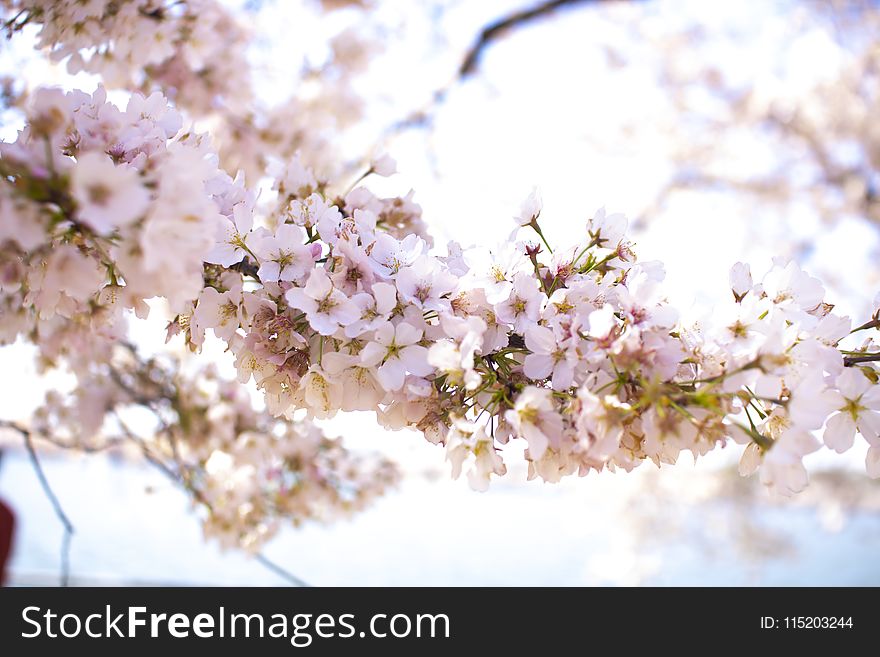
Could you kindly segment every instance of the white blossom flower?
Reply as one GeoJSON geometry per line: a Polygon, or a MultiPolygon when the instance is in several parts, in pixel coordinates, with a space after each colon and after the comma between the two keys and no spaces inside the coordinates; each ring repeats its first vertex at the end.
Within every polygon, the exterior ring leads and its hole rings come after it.
{"type": "Polygon", "coordinates": [[[788,405],[788,412],[792,422],[802,430],[813,430],[821,428],[826,418],[842,401],[840,395],[826,385],[822,375],[817,372],[811,372],[800,381],[791,392],[791,396],[788,405]]]}
{"type": "Polygon", "coordinates": [[[788,496],[801,491],[807,486],[809,478],[802,460],[804,456],[815,451],[819,448],[819,443],[811,434],[796,428],[790,428],[783,431],[775,441],[772,447],[765,453],[760,470],[760,480],[771,492],[781,496],[788,496]]]}
{"type": "Polygon", "coordinates": [[[300,387],[303,393],[303,402],[313,416],[322,419],[333,417],[340,408],[343,394],[343,388],[325,374],[322,368],[318,365],[312,365],[301,380],[300,387]]]}
{"type": "Polygon", "coordinates": [[[836,390],[832,391],[833,398],[831,409],[839,411],[828,419],[824,434],[824,441],[827,446],[840,454],[852,447],[856,432],[860,433],[872,447],[880,447],[880,388],[874,384],[857,368],[846,368],[836,379],[836,390]]]}
{"type": "Polygon", "coordinates": [[[573,339],[569,338],[558,340],[553,331],[547,327],[535,325],[527,330],[525,336],[526,347],[532,352],[524,359],[523,370],[524,374],[532,379],[539,380],[551,378],[551,384],[554,390],[564,390],[572,386],[575,367],[578,361],[577,344],[573,339]]]}
{"type": "Polygon", "coordinates": [[[514,243],[505,243],[492,250],[481,247],[469,249],[463,253],[463,257],[469,269],[466,279],[467,284],[482,289],[488,303],[493,304],[500,303],[508,298],[513,287],[512,281],[517,273],[523,271],[530,266],[521,249],[514,243]]]}
{"type": "Polygon", "coordinates": [[[585,452],[592,458],[600,462],[607,461],[619,448],[620,440],[624,430],[623,421],[631,416],[632,409],[631,405],[623,402],[615,395],[605,395],[601,397],[591,392],[588,387],[584,386],[578,392],[578,399],[580,403],[580,409],[577,420],[580,434],[585,443],[585,452]]]}
{"type": "Polygon", "coordinates": [[[527,441],[529,448],[529,455],[532,460],[540,460],[549,446],[558,444],[562,433],[562,420],[555,408],[552,399],[551,391],[533,386],[527,386],[517,397],[514,408],[505,412],[505,419],[509,422],[516,434],[527,441]]]}
{"type": "Polygon", "coordinates": [[[512,325],[515,332],[523,334],[539,320],[542,307],[546,297],[540,287],[539,283],[534,276],[526,272],[519,272],[514,276],[512,288],[507,299],[494,305],[494,310],[498,321],[503,323],[512,325]]]}
{"type": "Polygon", "coordinates": [[[447,381],[454,385],[462,385],[468,390],[474,390],[479,387],[483,377],[474,369],[474,354],[481,349],[486,328],[485,322],[478,317],[470,316],[465,321],[451,316],[443,316],[440,321],[445,330],[453,339],[436,341],[429,349],[428,362],[440,372],[447,375],[447,381]],[[452,328],[453,322],[459,326],[452,328]]]}
{"type": "Polygon", "coordinates": [[[396,285],[402,299],[425,310],[439,311],[448,307],[449,303],[444,297],[455,289],[457,282],[457,278],[442,268],[441,264],[437,259],[427,256],[421,256],[410,265],[399,270],[396,277],[396,285]]]}
{"type": "Polygon", "coordinates": [[[106,156],[99,153],[88,152],[81,154],[73,171],[71,183],[72,193],[77,202],[77,215],[80,220],[99,234],[108,234],[117,228],[127,226],[143,216],[149,204],[149,194],[142,184],[137,171],[124,165],[116,165],[106,156]]]}
{"type": "Polygon", "coordinates": [[[775,308],[789,321],[810,324],[815,322],[809,319],[808,313],[819,307],[824,297],[824,290],[820,281],[804,272],[796,263],[791,262],[784,266],[777,265],[762,279],[762,290],[772,302],[775,308]]]}
{"type": "MultiPolygon", "coordinates": [[[[819,446],[812,433],[823,427],[827,446],[844,452],[860,432],[868,442],[867,474],[880,476],[880,408],[875,321],[862,322],[851,338],[851,319],[833,314],[821,285],[794,265],[778,261],[759,285],[741,262],[730,271],[732,296],[698,324],[680,320],[666,299],[661,262],[637,262],[625,236],[626,218],[597,211],[577,245],[552,250],[515,242],[519,227],[500,247],[464,249],[452,242],[445,257],[435,256],[412,194],[384,199],[359,186],[339,200],[325,192],[341,181],[320,181],[295,156],[276,188],[278,200],[256,207],[257,189],[222,171],[208,138],[192,130],[177,134],[181,117],[159,96],[134,96],[123,113],[99,89],[94,93],[37,92],[15,143],[0,143],[0,342],[33,341],[42,362],[68,366],[79,383],[71,395],[54,394],[38,424],[72,437],[96,431],[118,403],[143,405],[105,371],[118,367],[130,383],[187,420],[158,430],[180,434],[182,466],[206,473],[193,484],[215,512],[206,523],[232,543],[253,546],[270,533],[282,510],[306,519],[334,506],[359,508],[366,480],[340,446],[294,418],[328,418],[341,411],[373,411],[382,427],[419,429],[428,441],[445,444],[455,477],[468,468],[472,486],[482,489],[506,469],[500,452],[512,436],[527,441],[528,476],[551,481],[596,470],[631,470],[643,462],[673,463],[687,450],[696,458],[730,441],[748,443],[739,466],[744,475],[756,471],[773,492],[792,494],[807,485],[804,457],[819,446]],[[241,382],[252,380],[266,401],[259,413],[248,404],[248,392],[208,371],[194,384],[182,367],[163,372],[163,358],[142,365],[130,350],[119,356],[130,312],[145,317],[153,297],[165,297],[173,317],[165,331],[192,349],[201,346],[209,329],[227,344],[241,382]]],[[[116,13],[100,11],[100,3],[57,3],[59,16],[77,16],[84,28],[55,50],[75,67],[116,66],[134,56],[151,61],[147,82],[172,85],[189,110],[195,92],[213,109],[216,91],[236,82],[234,58],[214,56],[230,31],[212,3],[205,4],[193,29],[190,2],[161,17],[148,18],[124,2],[116,13]],[[128,40],[119,25],[142,26],[156,19],[155,38],[128,40]],[[110,42],[92,43],[107,21],[117,27],[110,42]],[[209,63],[212,75],[196,78],[188,66],[209,63]]],[[[223,166],[285,154],[271,150],[301,143],[330,172],[298,113],[322,112],[323,97],[314,106],[288,105],[266,123],[237,122],[223,166]]],[[[536,229],[541,203],[536,192],[526,201],[516,222],[536,229]]],[[[46,47],[56,48],[58,36],[40,15],[46,47]]],[[[379,158],[369,173],[391,174],[391,159],[379,158]]],[[[222,103],[237,112],[248,95],[240,93],[222,103]]]]}
{"type": "Polygon", "coordinates": [[[619,332],[620,325],[615,313],[613,306],[606,304],[600,308],[591,312],[588,317],[588,335],[596,341],[604,348],[609,348],[619,332]]]}
{"type": "Polygon", "coordinates": [[[729,281],[734,297],[737,302],[741,301],[753,287],[753,282],[749,265],[741,262],[737,262],[731,268],[729,276],[729,281]]]}
{"type": "Polygon", "coordinates": [[[368,252],[373,269],[379,275],[387,278],[396,275],[401,269],[410,265],[426,251],[426,243],[418,235],[410,234],[401,240],[383,232],[377,234],[375,240],[370,246],[368,252]]]}
{"type": "Polygon", "coordinates": [[[183,119],[180,113],[171,107],[162,93],[155,92],[146,97],[138,93],[132,94],[126,107],[125,115],[133,120],[134,125],[138,126],[141,130],[149,133],[155,127],[163,131],[163,136],[167,139],[174,137],[180,130],[183,124],[183,119]]]}
{"type": "Polygon", "coordinates": [[[522,203],[519,212],[514,218],[518,226],[526,226],[537,220],[542,210],[543,205],[539,189],[535,186],[528,196],[522,203]]]}
{"type": "Polygon", "coordinates": [[[314,256],[309,246],[304,243],[306,238],[303,230],[298,226],[290,224],[282,224],[275,230],[274,234],[268,233],[254,239],[253,251],[259,260],[260,265],[257,274],[261,281],[266,282],[284,281],[291,282],[301,282],[314,266],[314,256]]]}
{"type": "Polygon", "coordinates": [[[600,247],[606,248],[615,249],[622,240],[626,231],[628,225],[628,221],[624,215],[619,213],[607,214],[605,208],[601,207],[588,222],[587,231],[600,247]]]}
{"type": "Polygon", "coordinates": [[[675,325],[678,318],[678,312],[674,308],[666,304],[661,285],[663,274],[662,270],[653,270],[641,264],[636,264],[629,270],[625,285],[618,286],[616,292],[621,310],[633,324],[638,325],[670,328],[675,325]]]}
{"type": "Polygon", "coordinates": [[[506,468],[500,455],[495,447],[493,438],[487,435],[484,427],[470,422],[461,418],[455,418],[446,438],[447,459],[452,465],[452,477],[457,480],[461,473],[464,462],[472,458],[473,462],[468,473],[468,481],[473,490],[482,491],[488,490],[491,474],[502,476],[506,473],[506,468]]]}
{"type": "Polygon", "coordinates": [[[341,220],[341,214],[336,206],[331,204],[321,195],[317,193],[313,193],[303,200],[295,199],[290,202],[289,209],[289,215],[294,224],[309,229],[315,228],[323,221],[328,221],[332,224],[341,220]]]}
{"type": "Polygon", "coordinates": [[[201,345],[204,339],[204,333],[206,329],[211,328],[216,336],[228,342],[240,326],[243,319],[243,309],[241,287],[233,288],[222,293],[211,287],[206,287],[200,295],[198,303],[190,321],[190,326],[193,344],[201,345]]]}
{"type": "Polygon", "coordinates": [[[396,169],[397,163],[389,154],[383,154],[383,155],[373,160],[370,166],[370,171],[380,176],[385,177],[393,175],[398,170],[396,169]]]}
{"type": "Polygon", "coordinates": [[[360,293],[351,298],[352,303],[360,310],[360,318],[345,327],[346,337],[353,338],[378,328],[386,324],[391,314],[397,306],[397,291],[393,284],[378,282],[373,285],[370,293],[360,293]]]}
{"type": "Polygon", "coordinates": [[[422,331],[405,322],[401,322],[395,327],[392,323],[387,323],[375,331],[373,341],[367,343],[361,352],[361,363],[366,366],[378,366],[377,377],[384,389],[390,391],[400,390],[403,386],[407,372],[416,376],[428,376],[433,370],[427,359],[428,349],[418,344],[422,338],[422,331]]]}
{"type": "Polygon", "coordinates": [[[359,355],[337,352],[328,352],[323,355],[322,366],[327,375],[341,386],[341,396],[339,400],[339,409],[343,411],[368,411],[375,410],[386,395],[386,391],[379,382],[374,368],[365,366],[361,363],[359,355]]]}
{"type": "Polygon", "coordinates": [[[317,186],[317,182],[312,170],[305,166],[300,153],[296,153],[293,157],[288,160],[284,173],[280,179],[279,184],[279,190],[286,194],[304,199],[310,196],[315,190],[317,186]]]}
{"type": "Polygon", "coordinates": [[[326,336],[332,335],[342,326],[347,326],[360,318],[360,309],[341,292],[333,287],[331,280],[323,269],[314,269],[310,275],[304,288],[294,288],[287,291],[285,298],[292,307],[301,310],[305,313],[311,327],[320,334],[326,336]]]}
{"type": "Polygon", "coordinates": [[[232,219],[226,218],[218,224],[218,233],[217,244],[205,257],[205,261],[227,267],[239,262],[247,255],[247,246],[246,241],[253,226],[253,210],[245,203],[239,203],[234,206],[232,213],[232,219]]]}

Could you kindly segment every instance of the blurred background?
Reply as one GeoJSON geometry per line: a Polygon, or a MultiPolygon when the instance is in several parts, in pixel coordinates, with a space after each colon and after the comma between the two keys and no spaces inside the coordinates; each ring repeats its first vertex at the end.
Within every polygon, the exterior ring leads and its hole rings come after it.
{"type": "MultiPolygon", "coordinates": [[[[373,184],[377,192],[403,194],[413,188],[436,243],[492,244],[508,236],[516,208],[534,184],[543,191],[543,230],[554,245],[576,240],[597,207],[628,214],[638,257],[666,263],[669,297],[691,320],[712,312],[712,301],[728,293],[727,270],[740,259],[760,275],[776,255],[794,259],[824,282],[837,309],[863,323],[880,283],[880,3],[823,1],[664,2],[396,0],[301,2],[267,0],[229,3],[255,36],[249,53],[259,102],[271,105],[297,93],[310,71],[319,71],[331,38],[341,33],[358,35],[356,55],[366,57],[365,71],[350,82],[359,117],[337,132],[332,148],[351,164],[385,151],[398,160],[399,174],[373,184]]],[[[823,449],[805,459],[812,479],[809,489],[792,500],[771,500],[757,480],[738,477],[736,447],[659,470],[647,464],[630,475],[605,473],[552,485],[526,481],[525,467],[515,468],[483,494],[472,492],[465,481],[451,481],[443,451],[410,432],[383,432],[368,414],[348,414],[321,424],[353,448],[378,449],[399,462],[405,476],[398,487],[352,520],[286,529],[263,550],[271,560],[313,585],[880,585],[880,484],[865,477],[863,442],[842,457],[823,449]]],[[[185,495],[149,466],[122,453],[72,454],[45,451],[41,457],[45,473],[75,528],[70,557],[73,584],[283,584],[286,580],[246,555],[207,544],[185,495]]],[[[19,520],[8,583],[54,585],[58,580],[62,529],[16,436],[3,436],[0,492],[19,520]]],[[[19,344],[0,349],[3,377],[0,418],[25,420],[48,388],[66,386],[65,378],[37,375],[29,347],[19,344]]],[[[71,75],[33,52],[33,30],[2,44],[0,71],[34,86],[49,83],[92,90],[97,79],[71,75]]],[[[160,348],[149,330],[162,325],[160,317],[134,328],[142,349],[160,348]]],[[[21,119],[4,111],[0,136],[13,139],[21,119]]],[[[217,348],[206,351],[226,369],[232,366],[217,348]]]]}

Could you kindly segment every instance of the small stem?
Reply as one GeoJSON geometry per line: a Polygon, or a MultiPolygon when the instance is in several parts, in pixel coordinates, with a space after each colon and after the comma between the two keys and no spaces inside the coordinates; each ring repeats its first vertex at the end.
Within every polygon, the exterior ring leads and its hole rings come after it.
{"type": "Polygon", "coordinates": [[[765,436],[761,434],[756,430],[751,429],[739,422],[734,422],[732,423],[745,432],[756,444],[764,450],[772,448],[773,442],[765,436]]]}
{"type": "Polygon", "coordinates": [[[852,329],[851,334],[857,332],[874,328],[880,328],[880,319],[874,319],[856,328],[852,329]]]}
{"type": "Polygon", "coordinates": [[[539,236],[550,253],[553,254],[553,249],[549,244],[542,231],[538,224],[536,219],[533,219],[528,225],[532,227],[539,236]]]}
{"type": "Polygon", "coordinates": [[[65,587],[69,586],[70,572],[70,555],[71,541],[75,530],[72,523],[64,511],[46,476],[32,442],[32,436],[30,431],[10,421],[0,420],[0,426],[15,431],[21,435],[36,475],[41,486],[64,530],[61,549],[61,561],[60,586],[65,587]]]}
{"type": "Polygon", "coordinates": [[[374,173],[374,169],[371,167],[363,173],[355,180],[349,185],[346,191],[342,196],[347,196],[357,185],[373,173],[374,173]]]}
{"type": "Polygon", "coordinates": [[[247,245],[244,240],[245,239],[240,239],[237,243],[249,256],[253,258],[254,261],[259,268],[260,262],[259,258],[256,255],[247,245]]]}

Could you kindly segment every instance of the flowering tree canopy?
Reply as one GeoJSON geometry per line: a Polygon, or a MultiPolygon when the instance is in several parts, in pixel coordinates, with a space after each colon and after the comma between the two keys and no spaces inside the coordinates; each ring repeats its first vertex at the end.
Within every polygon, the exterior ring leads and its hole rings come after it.
{"type": "Polygon", "coordinates": [[[413,195],[383,199],[367,187],[372,177],[394,174],[396,164],[387,155],[373,160],[353,186],[345,184],[342,165],[321,160],[334,151],[326,138],[339,124],[320,117],[322,106],[358,71],[359,59],[336,44],[334,87],[265,112],[247,102],[248,81],[234,51],[247,41],[246,31],[214,0],[42,1],[4,0],[7,31],[38,23],[40,45],[70,68],[100,74],[106,86],[132,92],[124,108],[109,101],[104,85],[92,93],[41,87],[20,101],[27,120],[16,141],[0,145],[0,340],[32,342],[44,367],[69,370],[78,382],[69,394],[50,393],[28,430],[78,450],[128,440],[182,484],[205,510],[205,528],[225,544],[256,549],[284,519],[295,522],[358,509],[395,480],[394,466],[380,457],[352,453],[311,423],[343,411],[371,411],[385,429],[413,428],[444,448],[453,472],[481,491],[506,473],[507,444],[522,441],[530,475],[553,483],[568,475],[675,462],[684,450],[696,456],[737,443],[742,451],[740,472],[787,496],[807,486],[803,457],[824,445],[844,453],[859,435],[868,442],[867,474],[880,477],[879,295],[872,318],[840,317],[818,281],[792,262],[778,262],[760,277],[736,262],[709,318],[686,323],[666,300],[663,263],[637,260],[624,216],[600,210],[580,217],[581,237],[576,244],[559,245],[541,229],[541,197],[533,191],[498,244],[434,246],[413,195]],[[210,332],[234,355],[238,381],[223,380],[209,364],[168,354],[146,356],[128,334],[130,318],[147,316],[156,297],[168,301],[167,340],[198,354],[210,332]],[[211,137],[185,122],[211,117],[221,152],[214,151],[211,137]],[[242,384],[254,381],[266,407],[256,407],[242,384]],[[266,162],[284,162],[275,176],[266,162]]]}

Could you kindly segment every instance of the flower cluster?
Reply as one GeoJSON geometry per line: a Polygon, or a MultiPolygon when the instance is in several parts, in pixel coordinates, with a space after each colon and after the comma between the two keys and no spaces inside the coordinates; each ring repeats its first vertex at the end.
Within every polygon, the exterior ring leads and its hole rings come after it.
{"type": "Polygon", "coordinates": [[[93,364],[87,373],[81,373],[76,391],[69,399],[52,391],[34,419],[33,428],[59,446],[96,450],[119,444],[133,444],[148,459],[186,488],[201,513],[206,537],[216,539],[223,546],[257,551],[285,523],[299,524],[307,520],[328,521],[357,511],[396,482],[397,472],[390,462],[367,454],[359,455],[344,448],[339,440],[329,439],[312,422],[279,420],[254,409],[246,389],[237,382],[222,379],[212,366],[189,372],[178,361],[164,357],[144,359],[131,349],[116,349],[114,356],[93,364]],[[134,430],[140,414],[141,432],[134,430]],[[143,423],[145,411],[152,421],[143,423]]]}
{"type": "Polygon", "coordinates": [[[206,531],[224,541],[254,548],[273,533],[282,517],[296,522],[356,510],[394,481],[395,472],[388,462],[359,459],[308,422],[274,418],[252,409],[246,390],[207,371],[188,376],[177,367],[140,361],[126,340],[129,312],[145,318],[150,297],[164,296],[172,309],[186,310],[205,288],[206,265],[227,225],[252,222],[254,194],[219,168],[204,136],[181,130],[181,119],[161,95],[133,95],[124,112],[107,101],[102,87],[92,95],[41,88],[31,97],[27,125],[14,143],[0,143],[0,272],[0,339],[7,344],[24,335],[37,346],[43,367],[66,366],[78,382],[71,395],[52,393],[35,417],[35,428],[43,435],[86,450],[119,434],[141,445],[146,456],[178,479],[207,511],[206,531]],[[122,422],[133,405],[155,414],[151,436],[139,437],[122,422]]]}
{"type": "Polygon", "coordinates": [[[93,95],[49,89],[39,90],[30,100],[27,126],[13,143],[0,144],[0,169],[4,178],[0,191],[0,260],[3,264],[1,305],[4,309],[0,339],[8,343],[19,333],[49,334],[59,319],[86,331],[106,332],[119,324],[124,308],[146,313],[145,299],[161,295],[178,308],[197,295],[203,286],[203,261],[214,245],[214,236],[226,217],[250,212],[253,201],[241,180],[234,181],[217,167],[217,161],[203,136],[180,130],[182,120],[159,93],[146,98],[134,94],[124,112],[108,102],[101,87],[93,95]]]}
{"type": "MultiPolygon", "coordinates": [[[[209,280],[191,313],[177,316],[177,328],[188,330],[189,343],[198,348],[208,327],[229,344],[243,382],[253,377],[274,414],[287,415],[304,408],[314,417],[327,418],[339,411],[373,410],[384,428],[416,427],[433,443],[445,443],[456,473],[469,461],[471,483],[480,489],[506,470],[500,450],[511,439],[524,439],[531,475],[553,482],[568,474],[620,468],[628,471],[644,461],[673,464],[684,449],[698,456],[732,441],[747,443],[743,472],[760,467],[762,482],[780,493],[792,493],[807,484],[801,457],[819,447],[812,434],[828,421],[826,440],[833,449],[847,449],[857,428],[873,446],[867,459],[870,473],[877,475],[877,375],[872,366],[850,367],[838,343],[850,334],[850,319],[834,315],[820,283],[792,264],[778,264],[756,285],[744,264],[733,267],[730,307],[715,307],[711,322],[685,328],[664,298],[662,264],[638,261],[625,235],[626,218],[600,210],[585,225],[581,243],[556,252],[517,235],[495,249],[450,244],[445,255],[434,254],[425,238],[401,227],[413,222],[414,210],[401,211],[405,221],[389,221],[388,207],[361,186],[341,198],[330,198],[307,169],[295,162],[279,187],[279,204],[264,227],[230,222],[224,242],[212,261],[246,275],[209,280]]],[[[532,228],[547,245],[539,224],[541,200],[533,194],[517,218],[518,229],[532,228]]],[[[873,354],[870,341],[859,349],[873,354]]]]}
{"type": "Polygon", "coordinates": [[[255,95],[248,68],[241,63],[247,60],[251,36],[230,11],[216,0],[97,0],[86,3],[76,0],[0,0],[9,36],[29,24],[40,25],[37,46],[48,50],[53,61],[66,62],[67,71],[98,73],[106,87],[131,90],[147,95],[159,90],[189,116],[210,125],[222,166],[229,172],[244,171],[252,182],[264,175],[270,159],[288,159],[298,152],[307,153],[310,164],[326,172],[339,173],[341,156],[333,144],[344,128],[361,118],[363,100],[353,89],[352,80],[364,71],[379,43],[351,29],[343,30],[330,41],[328,59],[319,70],[303,75],[293,96],[273,107],[262,107],[253,101],[255,95]]]}
{"type": "Polygon", "coordinates": [[[40,24],[37,47],[48,49],[53,60],[66,62],[70,73],[82,71],[100,74],[108,86],[135,89],[148,90],[157,85],[180,105],[203,115],[216,107],[218,97],[227,102],[242,97],[239,92],[249,86],[246,68],[240,65],[247,42],[247,33],[221,4],[213,0],[93,0],[87,3],[76,0],[3,0],[0,4],[10,18],[6,27],[11,33],[30,23],[40,24]]]}

